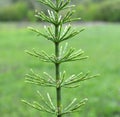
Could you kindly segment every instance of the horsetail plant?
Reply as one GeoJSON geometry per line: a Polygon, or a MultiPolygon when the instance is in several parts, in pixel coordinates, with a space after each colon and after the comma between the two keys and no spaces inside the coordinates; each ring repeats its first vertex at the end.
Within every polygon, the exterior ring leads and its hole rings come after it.
{"type": "Polygon", "coordinates": [[[66,45],[64,47],[60,46],[60,43],[69,39],[77,35],[85,29],[77,30],[73,29],[71,25],[69,24],[70,22],[80,20],[80,18],[76,18],[72,19],[71,17],[74,13],[75,12],[70,9],[74,5],[69,6],[69,4],[71,0],[37,0],[41,3],[49,7],[51,9],[47,11],[49,12],[47,16],[43,11],[39,12],[37,11],[35,16],[40,19],[51,24],[50,26],[44,26],[46,33],[42,33],[39,29],[29,28],[39,36],[41,36],[54,43],[55,49],[55,54],[49,55],[44,51],[40,52],[35,51],[34,48],[32,52],[28,51],[26,51],[28,54],[38,58],[42,61],[44,62],[53,63],[55,66],[55,78],[54,78],[50,75],[48,73],[44,72],[44,76],[41,77],[41,76],[36,73],[32,70],[31,69],[31,74],[27,74],[26,77],[26,81],[29,83],[35,84],[41,86],[49,87],[53,87],[56,88],[56,106],[53,102],[49,93],[45,94],[47,95],[47,100],[38,90],[37,92],[40,97],[42,102],[44,103],[43,105],[36,101],[32,103],[26,102],[28,101],[22,100],[22,101],[32,107],[38,110],[56,115],[56,117],[61,117],[66,114],[74,112],[79,111],[81,106],[82,106],[86,103],[87,99],[88,98],[82,99],[84,100],[79,101],[75,98],[64,108],[63,108],[61,92],[62,88],[72,88],[79,87],[82,81],[90,79],[97,76],[97,75],[90,76],[89,73],[83,74],[82,72],[76,75],[71,75],[70,77],[66,78],[66,71],[60,72],[60,67],[62,63],[67,62],[75,61],[79,60],[83,60],[88,58],[88,56],[83,56],[84,52],[81,49],[77,51],[73,48],[68,49],[68,44],[64,44],[66,45]],[[67,13],[64,16],[60,15],[60,11],[65,10],[63,9],[68,9],[67,13]],[[64,28],[64,23],[65,25],[67,22],[67,24],[64,28]]]}

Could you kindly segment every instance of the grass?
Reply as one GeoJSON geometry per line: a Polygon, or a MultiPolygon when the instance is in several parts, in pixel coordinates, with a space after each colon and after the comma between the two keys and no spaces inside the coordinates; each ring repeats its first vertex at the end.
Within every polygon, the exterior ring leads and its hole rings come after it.
{"type": "MultiPolygon", "coordinates": [[[[92,79],[81,84],[81,87],[73,90],[64,89],[63,94],[63,101],[66,105],[74,96],[79,97],[80,100],[86,97],[89,99],[88,103],[82,108],[80,112],[70,115],[65,117],[73,117],[71,116],[78,117],[120,117],[120,79],[119,81],[120,74],[120,57],[119,53],[120,47],[120,24],[100,24],[96,25],[92,25],[87,25],[86,30],[79,35],[69,41],[70,42],[69,46],[75,47],[78,49],[80,48],[84,50],[86,55],[90,55],[90,58],[84,61],[74,62],[63,65],[61,69],[65,69],[68,75],[81,72],[81,71],[86,72],[90,70],[92,75],[100,72],[101,76],[95,79],[92,79]]],[[[0,23],[0,113],[1,117],[38,117],[38,116],[42,117],[46,117],[51,116],[43,113],[42,113],[30,108],[22,103],[20,100],[22,99],[33,100],[40,100],[38,95],[36,94],[36,90],[40,90],[44,94],[49,91],[46,87],[45,89],[39,87],[24,83],[24,75],[29,72],[30,67],[41,74],[43,71],[47,71],[54,76],[54,68],[52,64],[49,65],[45,63],[43,63],[37,59],[25,54],[24,49],[32,50],[33,47],[37,50],[41,51],[41,49],[51,53],[53,52],[52,43],[40,37],[36,37],[35,34],[28,31],[25,27],[18,24],[12,24],[0,23]]],[[[51,93],[54,101],[54,88],[50,91],[51,93]]],[[[79,24],[77,28],[83,27],[79,24]]],[[[43,26],[40,25],[41,31],[43,26]]]]}

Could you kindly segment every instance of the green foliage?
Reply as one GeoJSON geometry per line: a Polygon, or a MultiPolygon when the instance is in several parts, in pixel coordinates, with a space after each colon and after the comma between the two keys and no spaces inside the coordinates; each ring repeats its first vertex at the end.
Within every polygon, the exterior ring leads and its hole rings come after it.
{"type": "Polygon", "coordinates": [[[57,0],[53,1],[49,0],[42,1],[44,0],[39,0],[39,2],[49,7],[50,9],[51,10],[47,10],[48,14],[47,16],[43,11],[39,12],[36,12],[36,17],[46,22],[51,24],[51,26],[45,26],[44,28],[46,32],[47,33],[43,33],[37,29],[31,28],[29,29],[31,30],[37,34],[37,36],[41,36],[50,41],[54,43],[55,48],[54,50],[54,54],[50,55],[45,52],[46,51],[39,52],[34,49],[33,52],[27,51],[26,52],[30,55],[35,57],[44,62],[53,63],[55,67],[54,71],[56,76],[52,77],[49,73],[44,72],[44,75],[42,76],[39,75],[32,70],[31,69],[31,73],[26,75],[26,82],[30,83],[35,84],[41,87],[54,87],[56,90],[56,104],[54,104],[54,102],[48,92],[47,95],[47,100],[38,90],[38,93],[43,103],[37,102],[38,101],[33,101],[33,103],[28,102],[24,100],[23,101],[23,102],[32,107],[40,111],[46,112],[49,113],[54,114],[58,117],[62,117],[63,115],[71,113],[80,111],[81,106],[85,105],[87,98],[84,99],[80,101],[75,98],[65,106],[61,103],[63,99],[61,91],[63,87],[66,88],[75,88],[80,86],[83,81],[90,79],[99,75],[94,75],[92,76],[88,73],[82,73],[82,72],[76,75],[75,74],[70,76],[71,77],[66,78],[66,72],[64,71],[65,72],[60,71],[60,68],[62,63],[76,61],[85,59],[89,58],[87,56],[83,56],[84,52],[81,49],[77,51],[73,48],[68,49],[67,44],[64,46],[60,46],[61,42],[68,40],[74,37],[84,30],[85,29],[77,30],[73,29],[71,25],[67,25],[64,28],[64,24],[79,20],[81,18],[71,18],[71,17],[74,13],[75,12],[70,9],[74,5],[69,6],[69,4],[71,0],[57,0]],[[66,10],[64,9],[68,9],[63,17],[61,14],[60,14],[62,10],[66,10]]]}
{"type": "MultiPolygon", "coordinates": [[[[84,0],[74,0],[70,2],[72,3],[70,4],[76,4],[75,11],[76,9],[76,13],[72,16],[75,17],[81,17],[85,20],[82,21],[106,21],[119,22],[120,20],[120,15],[119,17],[120,12],[120,8],[119,7],[120,1],[118,0],[84,0]],[[108,10],[109,8],[109,12],[108,10]]],[[[39,5],[38,6],[38,2],[30,0],[12,0],[12,4],[8,6],[6,4],[6,2],[2,1],[1,4],[3,4],[3,7],[0,8],[0,21],[6,21],[13,20],[18,21],[25,20],[32,21],[36,21],[33,14],[33,9],[38,9],[36,10],[41,11],[42,8],[42,11],[46,14],[48,14],[46,9],[48,9],[48,7],[47,6],[39,5]],[[5,5],[6,7],[4,7],[4,3],[5,5]],[[5,15],[6,14],[8,15],[5,15]]],[[[65,13],[65,11],[62,11],[63,16],[65,13]]]]}
{"type": "Polygon", "coordinates": [[[115,22],[120,21],[120,9],[119,4],[120,6],[120,1],[115,1],[117,2],[111,1],[113,2],[105,2],[98,6],[97,12],[95,16],[96,21],[97,20],[110,21],[114,21],[115,22]]]}
{"type": "Polygon", "coordinates": [[[28,0],[12,0],[10,1],[14,4],[15,3],[23,2],[23,3],[27,4],[31,11],[32,10],[34,9],[34,2],[36,1],[28,0]]]}
{"type": "Polygon", "coordinates": [[[27,17],[26,15],[28,21],[36,21],[36,19],[37,18],[33,17],[35,13],[33,10],[29,10],[27,13],[27,17]]]}
{"type": "Polygon", "coordinates": [[[24,2],[20,2],[15,4],[14,4],[10,6],[1,8],[0,11],[0,20],[5,21],[18,21],[23,19],[23,17],[24,19],[28,11],[27,4],[22,3],[24,2]]]}
{"type": "Polygon", "coordinates": [[[33,17],[34,13],[33,11],[29,10],[29,6],[28,5],[26,2],[17,2],[13,4],[5,7],[1,7],[0,10],[0,20],[3,21],[19,21],[24,20],[35,21],[35,18],[33,17]]]}
{"type": "Polygon", "coordinates": [[[107,1],[99,3],[94,4],[96,3],[91,4],[91,3],[77,5],[76,10],[77,11],[75,15],[73,16],[80,16],[87,21],[106,21],[119,22],[120,20],[120,14],[119,16],[120,12],[120,6],[119,8],[120,1],[116,1],[118,0],[114,1],[107,1]]]}

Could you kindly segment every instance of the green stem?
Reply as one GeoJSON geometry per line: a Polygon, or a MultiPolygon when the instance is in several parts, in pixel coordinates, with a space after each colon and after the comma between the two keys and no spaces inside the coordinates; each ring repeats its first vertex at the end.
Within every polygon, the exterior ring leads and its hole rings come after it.
{"type": "MultiPolygon", "coordinates": [[[[61,114],[61,87],[59,86],[60,78],[60,64],[59,63],[55,63],[55,67],[56,77],[56,82],[58,85],[56,88],[57,104],[57,113],[58,111],[57,117],[62,117],[61,114]]],[[[55,54],[58,59],[59,56],[59,42],[55,42],[55,54]]],[[[57,39],[58,35],[58,26],[55,26],[55,36],[57,39]]]]}

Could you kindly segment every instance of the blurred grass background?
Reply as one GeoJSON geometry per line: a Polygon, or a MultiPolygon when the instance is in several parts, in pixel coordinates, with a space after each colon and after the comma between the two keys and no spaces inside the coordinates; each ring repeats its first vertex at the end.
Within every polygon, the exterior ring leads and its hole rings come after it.
{"type": "MultiPolygon", "coordinates": [[[[83,107],[80,113],[75,113],[74,117],[82,116],[85,117],[120,117],[120,88],[119,86],[120,82],[119,78],[120,72],[120,64],[119,60],[120,60],[119,52],[120,46],[119,47],[120,41],[119,39],[120,35],[120,24],[113,24],[109,23],[107,24],[98,24],[94,25],[90,24],[89,25],[81,24],[77,24],[77,28],[79,29],[84,26],[88,28],[75,38],[71,40],[69,46],[75,47],[78,49],[80,48],[84,50],[86,55],[89,55],[90,57],[88,60],[71,63],[63,65],[61,69],[65,69],[68,75],[81,72],[81,71],[86,72],[90,70],[92,74],[99,73],[102,75],[96,79],[92,79],[81,84],[81,87],[76,90],[67,90],[63,91],[63,100],[65,104],[69,103],[68,100],[72,100],[73,97],[76,96],[80,97],[80,99],[87,97],[89,98],[89,100],[85,107],[83,107]]],[[[40,100],[36,93],[36,90],[40,90],[44,93],[49,91],[46,87],[45,89],[27,84],[24,81],[24,75],[29,72],[30,67],[41,74],[45,71],[47,71],[52,75],[54,75],[53,66],[52,64],[47,64],[41,62],[37,59],[25,54],[24,50],[27,49],[32,50],[30,49],[34,48],[39,51],[44,50],[50,53],[53,53],[52,43],[40,37],[36,37],[34,33],[32,33],[25,28],[27,26],[19,27],[24,24],[17,24],[13,23],[9,24],[3,23],[0,26],[0,40],[1,38],[0,47],[0,80],[0,109],[1,117],[28,117],[26,116],[32,117],[36,117],[39,115],[43,117],[46,115],[39,113],[39,112],[24,105],[20,100],[22,99],[35,100],[35,99],[40,100]]],[[[42,31],[42,25],[34,24],[37,28],[39,26],[42,31]]],[[[55,95],[52,89],[51,94],[55,95]]],[[[33,25],[32,23],[28,25],[33,25]]],[[[50,116],[49,114],[45,116],[50,116]]]]}
{"type": "MultiPolygon", "coordinates": [[[[120,56],[119,52],[120,48],[120,23],[119,25],[120,17],[120,0],[73,0],[72,3],[76,4],[76,14],[72,17],[80,17],[87,22],[73,24],[75,28],[79,29],[83,27],[87,27],[85,31],[81,33],[73,39],[69,40],[69,46],[75,47],[77,49],[83,49],[86,55],[90,56],[90,58],[86,60],[77,62],[70,63],[62,65],[61,70],[67,70],[67,76],[75,73],[76,74],[82,71],[84,72],[91,71],[91,74],[101,73],[101,76],[95,79],[92,79],[81,84],[81,87],[73,90],[64,89],[63,94],[63,102],[67,105],[71,99],[72,100],[74,96],[79,97],[80,100],[86,97],[90,100],[88,102],[81,110],[81,112],[76,113],[72,115],[68,115],[65,117],[80,117],[120,117],[120,82],[119,78],[120,74],[120,56]],[[88,23],[88,21],[91,22],[93,23],[88,23]]],[[[32,51],[32,47],[39,51],[44,50],[49,53],[53,53],[53,47],[52,43],[40,37],[38,37],[33,33],[27,29],[27,26],[32,26],[40,28],[41,31],[43,31],[43,22],[39,21],[39,24],[34,17],[34,9],[38,9],[40,11],[43,9],[46,13],[46,8],[31,0],[5,0],[0,2],[0,117],[7,117],[44,117],[53,116],[42,113],[30,108],[22,103],[20,99],[36,100],[40,100],[40,97],[36,94],[36,90],[40,90],[44,94],[49,91],[51,92],[52,97],[54,101],[55,96],[54,89],[50,90],[41,88],[36,86],[33,86],[24,82],[24,77],[27,72],[28,74],[30,68],[41,74],[45,71],[49,72],[50,74],[54,76],[54,68],[52,64],[43,63],[37,59],[32,57],[28,55],[23,51],[27,49],[32,51]],[[33,21],[35,22],[28,22],[33,21]]]]}

